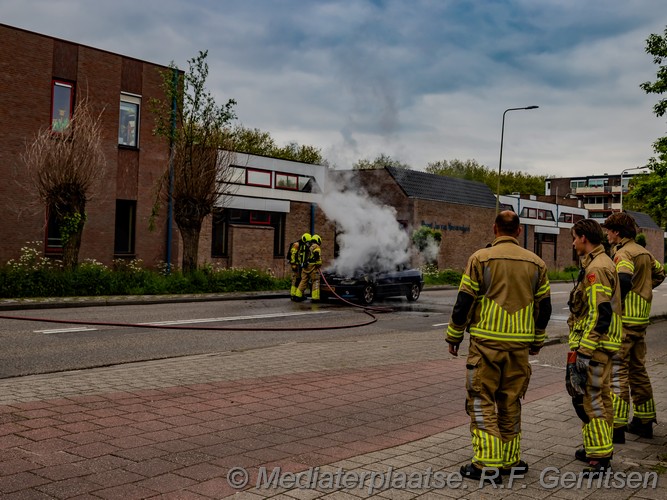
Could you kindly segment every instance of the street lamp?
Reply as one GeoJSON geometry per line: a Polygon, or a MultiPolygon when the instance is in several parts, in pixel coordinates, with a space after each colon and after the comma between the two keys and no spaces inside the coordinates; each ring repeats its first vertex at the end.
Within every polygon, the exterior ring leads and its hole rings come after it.
{"type": "Polygon", "coordinates": [[[496,213],[500,212],[499,211],[500,181],[501,176],[502,162],[502,157],[504,134],[504,130],[505,116],[508,111],[521,110],[527,110],[536,109],[540,107],[534,105],[530,106],[517,108],[510,108],[505,110],[503,114],[502,123],[501,135],[500,150],[500,155],[498,173],[497,191],[496,208],[496,213]]]}
{"type": "Polygon", "coordinates": [[[632,170],[636,170],[648,168],[645,166],[640,166],[642,167],[638,167],[630,168],[626,169],[621,172],[620,183],[620,212],[623,212],[623,177],[625,173],[632,170]]]}

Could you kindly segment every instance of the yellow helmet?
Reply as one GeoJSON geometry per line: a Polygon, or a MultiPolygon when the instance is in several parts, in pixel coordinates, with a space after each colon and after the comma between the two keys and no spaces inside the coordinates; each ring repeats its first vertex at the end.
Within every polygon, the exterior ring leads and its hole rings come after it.
{"type": "Polygon", "coordinates": [[[319,235],[315,234],[310,239],[319,245],[321,245],[321,237],[319,235]]]}
{"type": "Polygon", "coordinates": [[[309,242],[312,238],[310,234],[308,233],[304,233],[301,238],[301,240],[304,244],[305,243],[309,242]]]}

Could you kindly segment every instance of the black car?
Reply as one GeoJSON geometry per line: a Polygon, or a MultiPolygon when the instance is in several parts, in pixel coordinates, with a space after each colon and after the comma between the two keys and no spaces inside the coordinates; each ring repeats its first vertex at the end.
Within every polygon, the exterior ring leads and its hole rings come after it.
{"type": "Polygon", "coordinates": [[[371,304],[376,298],[387,297],[405,296],[409,302],[416,301],[419,297],[424,285],[423,273],[418,269],[406,269],[390,272],[358,272],[352,277],[342,276],[327,272],[323,273],[324,278],[320,287],[321,299],[328,299],[337,296],[347,300],[352,299],[367,305],[371,304]]]}

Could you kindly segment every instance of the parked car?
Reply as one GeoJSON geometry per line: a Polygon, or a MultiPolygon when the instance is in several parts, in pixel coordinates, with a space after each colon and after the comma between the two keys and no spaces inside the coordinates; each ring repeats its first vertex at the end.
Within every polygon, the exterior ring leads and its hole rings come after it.
{"type": "Polygon", "coordinates": [[[327,272],[323,273],[324,279],[321,284],[321,299],[327,299],[335,297],[334,293],[342,298],[347,299],[357,300],[366,305],[370,305],[378,298],[405,296],[409,302],[417,301],[424,286],[423,273],[418,269],[406,269],[390,272],[381,272],[377,273],[360,271],[351,277],[343,276],[327,272]]]}

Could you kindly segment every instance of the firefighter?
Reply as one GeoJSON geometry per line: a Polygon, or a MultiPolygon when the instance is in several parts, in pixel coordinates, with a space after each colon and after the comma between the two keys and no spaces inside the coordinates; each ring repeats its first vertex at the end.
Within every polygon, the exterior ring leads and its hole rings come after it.
{"type": "Polygon", "coordinates": [[[594,475],[609,471],[613,449],[612,435],[613,423],[613,406],[610,386],[612,362],[612,357],[620,348],[622,331],[620,286],[615,267],[602,245],[603,234],[600,224],[592,219],[584,219],[575,223],[571,230],[574,248],[580,258],[582,270],[571,294],[569,302],[570,312],[568,323],[570,330],[568,341],[574,358],[573,367],[581,380],[581,396],[573,397],[573,404],[583,423],[582,428],[584,447],[575,452],[575,458],[588,463],[584,470],[585,474],[594,475]]]}
{"type": "Polygon", "coordinates": [[[466,393],[466,412],[470,416],[473,453],[472,463],[460,467],[462,476],[469,479],[502,482],[501,474],[522,474],[528,471],[528,464],[521,459],[521,399],[526,393],[531,373],[528,355],[536,355],[543,346],[546,328],[551,315],[550,286],[545,263],[534,253],[521,247],[517,239],[522,231],[517,213],[507,210],[497,214],[493,228],[495,238],[491,246],[478,250],[469,258],[446,333],[450,353],[456,357],[466,329],[470,332],[470,344],[467,362],[466,393]]]}
{"type": "Polygon", "coordinates": [[[295,299],[297,288],[300,283],[302,269],[306,253],[307,246],[311,239],[311,235],[308,233],[304,233],[299,240],[292,243],[288,254],[288,261],[290,265],[292,274],[290,294],[291,300],[295,299]]]}
{"type": "Polygon", "coordinates": [[[647,438],[653,438],[652,424],[656,421],[655,404],[650,379],[645,366],[646,349],[645,336],[649,320],[652,298],[652,289],[661,284],[665,277],[663,266],[643,247],[635,242],[637,231],[635,220],[625,212],[611,214],[601,226],[606,229],[608,241],[612,246],[612,257],[619,277],[621,292],[623,333],[621,347],[612,360],[612,394],[614,409],[614,443],[624,443],[626,426],[629,432],[647,438]],[[628,417],[631,398],[633,410],[633,418],[628,427],[628,417]]]}
{"type": "Polygon", "coordinates": [[[295,300],[300,301],[304,300],[304,293],[310,280],[311,283],[311,301],[316,302],[320,300],[320,268],[322,263],[321,254],[321,239],[319,235],[314,234],[311,239],[308,245],[301,275],[301,280],[295,294],[295,300]]]}

